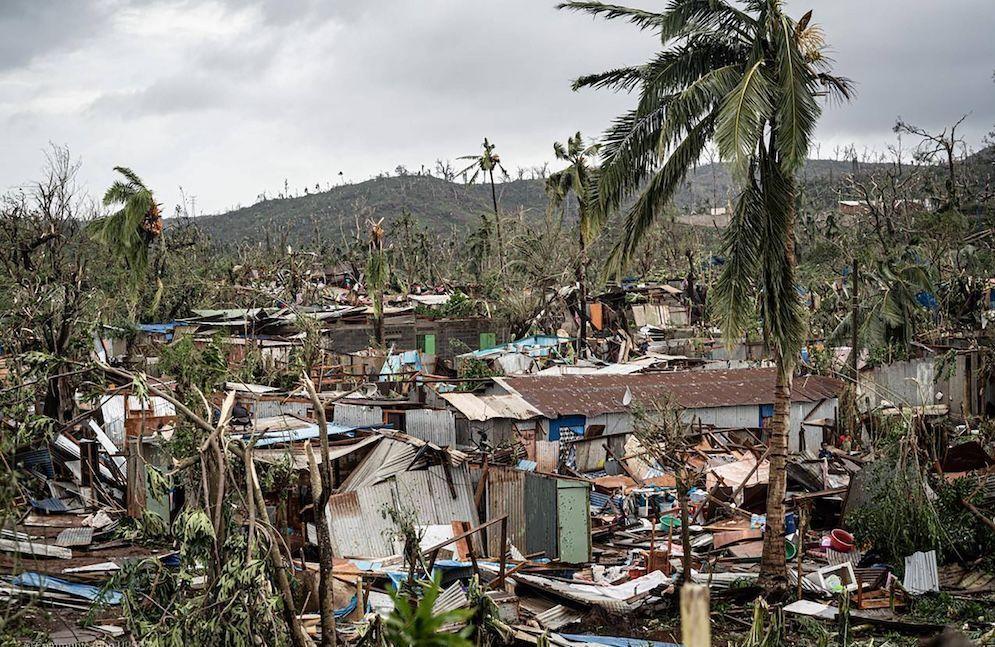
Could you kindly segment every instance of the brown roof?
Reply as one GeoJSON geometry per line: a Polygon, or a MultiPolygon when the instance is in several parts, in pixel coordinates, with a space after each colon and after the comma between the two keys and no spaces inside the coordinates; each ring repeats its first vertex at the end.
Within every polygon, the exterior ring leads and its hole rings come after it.
{"type": "MultiPolygon", "coordinates": [[[[605,413],[626,411],[628,407],[622,404],[626,389],[630,390],[632,403],[646,405],[669,397],[676,405],[688,409],[750,405],[772,404],[775,379],[775,368],[756,368],[751,369],[684,371],[621,375],[609,374],[510,377],[494,379],[499,383],[518,393],[547,418],[573,414],[593,416],[605,413]]],[[[804,376],[793,379],[792,402],[816,402],[823,399],[836,397],[843,385],[839,380],[821,376],[804,376]]]]}

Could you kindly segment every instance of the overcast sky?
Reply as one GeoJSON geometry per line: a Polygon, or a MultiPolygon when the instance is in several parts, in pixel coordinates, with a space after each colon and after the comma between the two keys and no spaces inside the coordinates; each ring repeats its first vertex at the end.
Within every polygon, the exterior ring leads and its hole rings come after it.
{"type": "MultiPolygon", "coordinates": [[[[67,146],[84,161],[82,175],[88,189],[98,194],[111,182],[113,165],[131,165],[156,192],[169,212],[179,200],[179,187],[197,198],[198,211],[206,213],[253,203],[260,192],[277,193],[287,177],[293,190],[331,182],[361,180],[404,163],[411,170],[478,151],[483,135],[494,141],[509,169],[552,161],[551,144],[579,130],[593,137],[632,102],[628,97],[568,89],[570,80],[581,74],[644,61],[654,50],[655,38],[630,27],[557,11],[548,0],[224,0],[212,1],[0,0],[0,190],[35,178],[49,142],[67,146]]],[[[995,0],[788,0],[794,14],[813,8],[830,44],[840,73],[855,79],[859,94],[852,104],[827,109],[819,131],[821,157],[832,157],[833,147],[850,143],[881,149],[894,140],[891,131],[896,116],[935,129],[971,111],[963,132],[974,147],[995,124],[995,0]]],[[[665,3],[647,1],[636,6],[662,7],[665,3]]]]}

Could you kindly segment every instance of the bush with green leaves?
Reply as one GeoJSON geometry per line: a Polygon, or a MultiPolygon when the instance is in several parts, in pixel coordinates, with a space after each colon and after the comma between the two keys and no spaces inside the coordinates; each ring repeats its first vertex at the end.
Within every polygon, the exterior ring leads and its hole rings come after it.
{"type": "Polygon", "coordinates": [[[472,647],[473,643],[469,639],[475,629],[471,624],[459,629],[453,627],[467,623],[475,613],[472,609],[457,609],[436,614],[433,607],[441,591],[438,576],[428,582],[419,582],[422,596],[415,602],[401,589],[392,594],[394,609],[383,623],[383,637],[386,641],[384,644],[394,647],[472,647]]]}
{"type": "Polygon", "coordinates": [[[265,557],[267,548],[258,544],[249,555],[246,534],[230,527],[216,557],[213,527],[206,513],[198,509],[186,509],[169,529],[180,547],[178,568],[170,568],[157,558],[127,561],[107,584],[106,589],[122,591],[122,613],[139,644],[157,647],[179,647],[185,645],[232,645],[243,647],[260,644],[287,644],[286,626],[279,613],[282,601],[270,583],[269,564],[265,557]],[[208,563],[213,563],[217,569],[213,578],[208,576],[208,563]]]}
{"type": "Polygon", "coordinates": [[[865,504],[848,515],[845,522],[860,544],[869,544],[879,553],[882,559],[898,568],[902,566],[904,557],[917,551],[940,549],[943,543],[941,521],[934,502],[930,498],[926,476],[913,451],[896,450],[865,467],[869,474],[863,478],[865,504]]]}

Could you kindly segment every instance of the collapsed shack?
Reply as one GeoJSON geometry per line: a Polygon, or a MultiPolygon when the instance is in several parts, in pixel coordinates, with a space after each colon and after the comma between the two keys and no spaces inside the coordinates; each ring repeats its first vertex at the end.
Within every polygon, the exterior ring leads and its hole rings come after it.
{"type": "MultiPolygon", "coordinates": [[[[477,393],[414,388],[404,397],[384,397],[375,389],[318,392],[327,423],[331,485],[325,517],[332,548],[336,634],[353,642],[395,611],[394,589],[422,594],[413,581],[438,576],[441,590],[434,610],[477,609],[483,594],[506,638],[533,645],[548,637],[558,645],[609,644],[602,623],[623,627],[673,608],[673,593],[688,580],[709,588],[716,598],[751,600],[757,595],[770,469],[764,437],[764,402],[747,397],[770,372],[752,371],[507,378],[477,393]],[[685,397],[685,477],[659,459],[628,404],[665,388],[685,397]],[[705,423],[708,414],[714,423],[733,418],[750,424],[727,427],[705,423]]],[[[928,477],[917,485],[932,508],[958,512],[958,518],[941,514],[936,534],[916,536],[888,555],[880,531],[884,523],[861,512],[879,508],[886,493],[876,472],[897,473],[882,448],[839,448],[833,381],[800,377],[793,404],[801,414],[789,463],[785,547],[792,590],[782,608],[787,615],[870,624],[907,632],[936,632],[940,622],[921,613],[925,601],[941,592],[958,600],[995,593],[995,582],[976,561],[990,543],[991,517],[995,509],[995,476],[983,436],[923,414],[876,412],[872,428],[880,439],[905,433],[904,455],[921,456],[918,469],[928,477]],[[956,532],[956,551],[942,534],[956,532]]],[[[97,405],[43,446],[16,455],[13,467],[28,476],[22,512],[0,537],[0,562],[6,575],[0,595],[80,614],[100,601],[99,632],[115,636],[132,630],[122,609],[130,604],[123,574],[152,559],[165,572],[183,571],[181,544],[168,530],[153,539],[151,526],[182,528],[199,485],[166,476],[175,469],[166,450],[186,414],[165,397],[137,394],[124,384],[111,387],[97,405]]],[[[287,571],[296,621],[305,635],[319,636],[320,561],[314,474],[322,462],[314,402],[299,391],[230,382],[211,399],[217,415],[210,420],[232,452],[231,469],[248,447],[263,497],[254,515],[272,525],[285,549],[270,554],[287,571]]],[[[247,511],[231,506],[236,536],[248,533],[247,511]]],[[[983,633],[989,621],[970,620],[971,630],[983,633]]],[[[269,591],[281,589],[277,580],[264,579],[269,591]]],[[[214,574],[199,572],[208,587],[214,574]]]]}

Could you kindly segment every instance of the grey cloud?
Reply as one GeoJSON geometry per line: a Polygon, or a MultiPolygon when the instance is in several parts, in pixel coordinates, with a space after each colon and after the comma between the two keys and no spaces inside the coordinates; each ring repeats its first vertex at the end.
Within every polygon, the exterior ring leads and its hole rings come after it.
{"type": "Polygon", "coordinates": [[[78,2],[73,0],[45,1],[41,0],[4,0],[0,14],[0,72],[28,64],[38,57],[72,49],[97,36],[100,30],[107,24],[111,8],[105,3],[78,2]]]}
{"type": "Polygon", "coordinates": [[[91,118],[105,118],[109,116],[117,116],[131,118],[173,114],[223,108],[228,94],[225,89],[225,85],[217,80],[200,75],[176,76],[157,80],[147,87],[139,90],[117,92],[105,94],[93,101],[87,111],[91,118]]]}
{"type": "MultiPolygon", "coordinates": [[[[0,187],[23,181],[48,139],[68,143],[84,158],[94,188],[107,185],[106,169],[126,159],[172,202],[172,187],[182,184],[204,210],[217,210],[282,185],[284,177],[299,185],[334,179],[339,169],[356,181],[403,163],[410,168],[476,151],[483,136],[490,136],[512,168],[551,161],[551,143],[580,129],[589,137],[599,134],[635,98],[594,91],[572,92],[568,82],[579,75],[646,60],[658,46],[654,36],[631,27],[555,10],[555,0],[363,0],[212,0],[249,26],[238,33],[181,34],[144,43],[117,31],[109,13],[133,4],[123,0],[107,0],[103,3],[10,1],[0,19],[0,121],[6,125],[5,157],[0,158],[0,187]],[[38,78],[40,90],[29,88],[31,71],[42,62],[51,78],[38,78]],[[14,71],[20,74],[16,83],[4,84],[14,71]]],[[[973,110],[964,132],[975,146],[995,123],[995,38],[995,11],[990,0],[787,0],[796,15],[811,8],[824,29],[839,70],[859,84],[854,102],[827,108],[818,132],[825,152],[839,142],[881,148],[893,138],[890,129],[898,115],[933,129],[973,110]]],[[[158,0],[183,10],[196,8],[197,0],[158,0]]]]}

